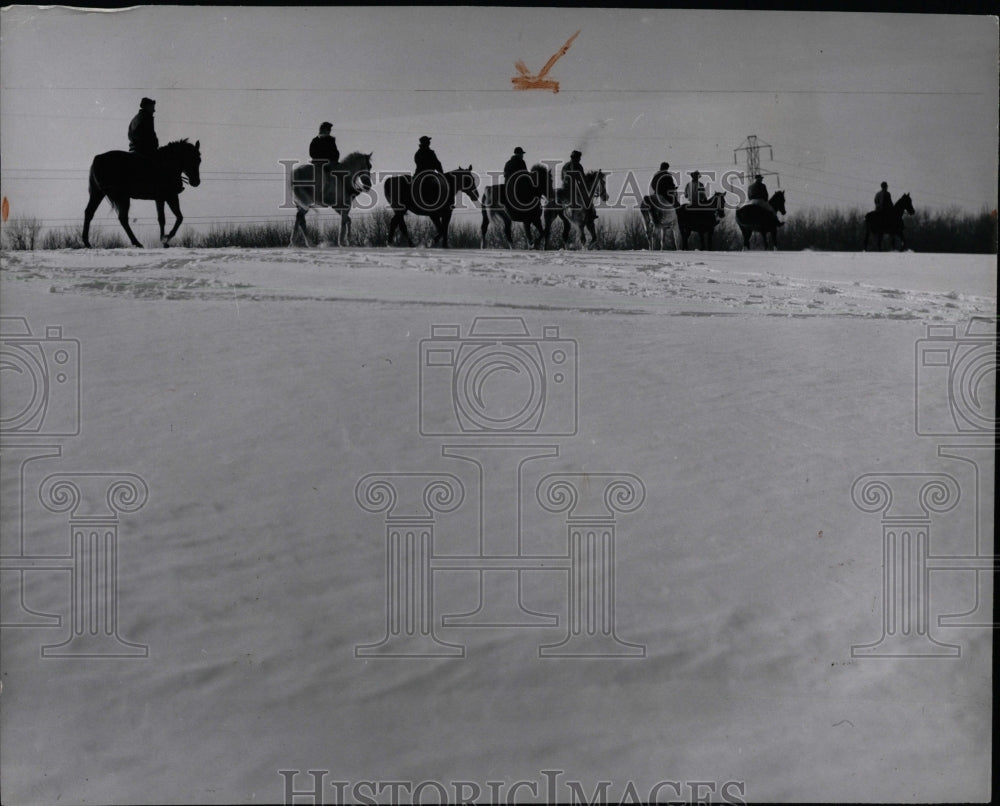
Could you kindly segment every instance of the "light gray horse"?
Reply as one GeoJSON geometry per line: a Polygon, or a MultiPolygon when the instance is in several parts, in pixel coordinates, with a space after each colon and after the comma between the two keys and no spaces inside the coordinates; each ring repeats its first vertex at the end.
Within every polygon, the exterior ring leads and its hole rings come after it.
{"type": "Polygon", "coordinates": [[[290,180],[290,189],[297,211],[289,246],[294,245],[296,232],[301,232],[306,246],[311,246],[306,231],[305,215],[310,209],[316,207],[329,207],[340,213],[341,221],[336,246],[346,245],[350,232],[350,223],[349,211],[354,198],[372,187],[371,168],[371,153],[353,152],[330,169],[310,163],[302,163],[293,169],[290,180]]]}

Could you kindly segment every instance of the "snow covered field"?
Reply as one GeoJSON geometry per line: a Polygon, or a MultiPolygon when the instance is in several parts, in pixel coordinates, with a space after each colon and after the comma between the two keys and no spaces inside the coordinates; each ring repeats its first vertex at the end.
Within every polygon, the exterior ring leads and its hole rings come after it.
{"type": "MultiPolygon", "coordinates": [[[[906,647],[958,647],[951,657],[910,657],[888,642],[887,657],[857,657],[851,647],[879,642],[887,616],[883,616],[883,516],[930,528],[932,557],[967,557],[992,553],[993,461],[981,420],[953,418],[947,369],[978,350],[969,404],[988,420],[994,410],[995,342],[964,336],[972,317],[996,317],[995,257],[921,254],[327,250],[132,250],[5,253],[0,278],[3,317],[24,317],[48,366],[51,407],[23,427],[6,424],[30,402],[22,373],[3,372],[3,623],[26,611],[60,616],[59,626],[4,628],[2,635],[2,799],[8,804],[281,802],[286,788],[280,770],[300,770],[293,787],[312,790],[308,770],[326,770],[326,803],[338,802],[336,780],[351,800],[393,781],[476,785],[503,782],[499,798],[540,803],[556,777],[558,800],[572,799],[571,780],[590,798],[605,780],[608,800],[647,799],[657,782],[672,781],[659,797],[687,800],[696,781],[718,801],[972,801],[990,798],[992,630],[939,622],[939,617],[992,608],[991,576],[972,562],[929,573],[929,630],[906,647]],[[613,626],[620,641],[645,648],[633,657],[538,657],[567,634],[569,576],[561,563],[516,571],[437,568],[430,608],[438,641],[466,647],[463,657],[358,657],[386,634],[386,519],[356,501],[358,480],[370,474],[453,474],[465,491],[461,504],[434,517],[434,557],[520,552],[519,559],[567,555],[567,513],[544,510],[535,489],[548,473],[569,474],[587,506],[608,472],[642,480],[642,506],[615,514],[613,626]],[[98,483],[104,473],[136,475],[148,486],[148,502],[118,519],[117,636],[148,648],[148,657],[42,657],[70,634],[72,572],[67,567],[24,570],[27,556],[70,557],[68,513],[43,506],[45,480],[55,472],[98,483]],[[534,423],[511,432],[461,431],[456,410],[427,411],[430,383],[446,396],[463,391],[460,366],[425,362],[421,342],[436,332],[458,357],[476,317],[521,317],[542,358],[543,387],[531,386],[508,362],[474,388],[510,415],[520,394],[562,395],[534,423]],[[442,617],[477,610],[477,591],[518,593],[525,610],[559,617],[545,626],[442,626],[442,617]],[[72,433],[75,399],[54,381],[57,342],[79,341],[79,433],[72,433]],[[852,485],[865,474],[879,474],[896,497],[890,512],[852,502],[852,485]],[[950,477],[961,497],[952,507],[903,498],[909,484],[950,477]],[[576,391],[560,385],[547,337],[575,358],[576,391]],[[919,363],[930,325],[936,326],[944,362],[919,363]],[[478,444],[483,468],[453,455],[478,444]]],[[[28,349],[11,334],[6,319],[5,350],[28,349]]]]}

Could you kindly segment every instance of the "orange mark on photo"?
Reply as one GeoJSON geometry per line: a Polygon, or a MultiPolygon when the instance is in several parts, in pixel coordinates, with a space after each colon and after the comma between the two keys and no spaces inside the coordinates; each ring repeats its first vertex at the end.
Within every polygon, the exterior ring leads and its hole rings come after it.
{"type": "Polygon", "coordinates": [[[9,202],[6,196],[4,196],[0,205],[0,219],[2,219],[2,222],[7,222],[9,215],[9,202]]]}
{"type": "Polygon", "coordinates": [[[519,59],[514,63],[519,75],[510,79],[516,90],[530,90],[534,89],[545,90],[551,90],[554,94],[559,92],[559,82],[545,77],[554,65],[569,49],[572,43],[582,31],[578,30],[566,42],[548,61],[536,75],[531,74],[524,62],[519,59]]]}

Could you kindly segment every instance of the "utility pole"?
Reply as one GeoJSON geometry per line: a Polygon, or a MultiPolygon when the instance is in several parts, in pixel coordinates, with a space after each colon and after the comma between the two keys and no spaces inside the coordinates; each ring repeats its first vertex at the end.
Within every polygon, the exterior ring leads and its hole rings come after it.
{"type": "Polygon", "coordinates": [[[760,167],[760,148],[768,148],[770,159],[773,160],[773,149],[771,145],[759,140],[756,135],[749,135],[739,147],[734,150],[734,164],[738,164],[738,153],[745,150],[745,171],[741,174],[744,184],[748,185],[753,182],[756,175],[767,176],[774,176],[778,187],[780,188],[780,180],[777,171],[765,170],[760,167]]]}

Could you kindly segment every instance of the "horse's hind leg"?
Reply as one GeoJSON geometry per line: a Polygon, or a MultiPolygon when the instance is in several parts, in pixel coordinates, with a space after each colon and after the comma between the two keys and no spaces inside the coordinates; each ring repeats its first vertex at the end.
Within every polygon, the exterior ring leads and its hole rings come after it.
{"type": "Polygon", "coordinates": [[[82,238],[83,246],[90,249],[89,233],[90,225],[94,215],[104,197],[102,192],[95,190],[91,190],[90,194],[90,198],[85,210],[85,214],[83,226],[82,238]]]}
{"type": "Polygon", "coordinates": [[[336,245],[339,247],[342,246],[350,246],[351,222],[348,210],[341,213],[341,218],[337,241],[336,245]]]}
{"type": "Polygon", "coordinates": [[[306,223],[305,219],[306,209],[298,208],[295,221],[293,228],[289,246],[294,246],[295,242],[295,236],[296,232],[301,232],[305,247],[311,247],[306,230],[306,223]]]}
{"type": "Polygon", "coordinates": [[[485,249],[487,245],[487,235],[490,223],[489,222],[489,213],[485,205],[482,210],[481,237],[481,249],[485,249]]]}

